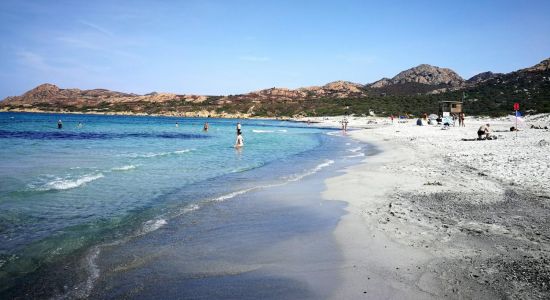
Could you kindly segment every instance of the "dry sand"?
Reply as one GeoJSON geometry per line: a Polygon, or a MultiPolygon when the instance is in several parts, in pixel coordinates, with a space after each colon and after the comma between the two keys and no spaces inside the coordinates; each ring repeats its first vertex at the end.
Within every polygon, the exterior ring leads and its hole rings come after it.
{"type": "MultiPolygon", "coordinates": [[[[369,154],[362,164],[349,168],[344,175],[327,180],[326,198],[348,202],[348,213],[338,225],[335,235],[342,248],[345,260],[341,274],[343,283],[332,297],[339,299],[364,297],[374,299],[502,299],[549,299],[550,293],[550,130],[528,129],[530,124],[550,126],[550,115],[539,115],[527,118],[521,132],[515,133],[508,131],[514,124],[506,118],[496,119],[466,119],[466,128],[453,127],[443,131],[440,126],[415,126],[415,120],[399,123],[380,118],[350,118],[349,128],[368,128],[349,132],[351,136],[374,145],[379,150],[369,154]],[[477,137],[477,129],[483,123],[490,123],[498,139],[489,141],[462,141],[477,137]]],[[[309,120],[337,126],[340,117],[309,120]]]]}

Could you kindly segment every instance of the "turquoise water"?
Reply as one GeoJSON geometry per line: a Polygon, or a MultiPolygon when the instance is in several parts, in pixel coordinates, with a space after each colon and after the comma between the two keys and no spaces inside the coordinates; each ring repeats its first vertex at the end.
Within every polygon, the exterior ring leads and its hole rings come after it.
{"type": "Polygon", "coordinates": [[[206,202],[222,201],[257,189],[260,183],[263,187],[298,180],[334,163],[329,158],[336,150],[328,129],[309,127],[299,123],[265,120],[242,120],[245,148],[238,150],[234,149],[236,120],[188,118],[39,114],[14,113],[0,113],[0,282],[0,291],[10,288],[17,280],[67,256],[82,252],[95,245],[143,235],[161,228],[171,219],[197,210],[206,202]],[[207,133],[201,130],[205,120],[211,125],[207,133]],[[57,129],[57,119],[63,119],[63,129],[57,129]]]}

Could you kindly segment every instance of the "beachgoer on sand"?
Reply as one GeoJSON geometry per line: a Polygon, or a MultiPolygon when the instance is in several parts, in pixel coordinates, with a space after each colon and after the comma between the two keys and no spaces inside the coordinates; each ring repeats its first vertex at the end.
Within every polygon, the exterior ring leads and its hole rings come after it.
{"type": "Polygon", "coordinates": [[[490,124],[486,124],[479,127],[477,134],[478,134],[478,138],[479,140],[483,139],[482,136],[485,136],[484,140],[485,139],[489,139],[490,137],[491,130],[490,128],[490,124]]]}
{"type": "Polygon", "coordinates": [[[342,125],[342,129],[343,131],[347,131],[348,121],[347,117],[344,117],[342,121],[341,120],[342,125]]]}
{"type": "Polygon", "coordinates": [[[464,121],[465,117],[465,115],[462,111],[460,114],[459,112],[459,127],[465,127],[464,121]]]}

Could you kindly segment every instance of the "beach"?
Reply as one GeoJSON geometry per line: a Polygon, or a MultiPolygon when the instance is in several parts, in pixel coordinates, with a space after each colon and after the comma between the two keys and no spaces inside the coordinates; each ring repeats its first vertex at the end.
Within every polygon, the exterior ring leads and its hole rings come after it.
{"type": "Polygon", "coordinates": [[[337,130],[274,120],[241,120],[245,146],[235,150],[236,121],[224,119],[10,113],[0,113],[1,168],[0,181],[0,283],[0,298],[92,298],[231,298],[312,299],[325,298],[333,292],[340,281],[338,271],[342,261],[340,248],[332,233],[344,213],[344,202],[323,200],[324,179],[336,176],[340,170],[359,163],[366,144],[349,138],[337,130]],[[202,128],[205,120],[211,125],[207,133],[202,128]],[[63,129],[56,129],[59,118],[63,124],[63,129]]]}
{"type": "MultiPolygon", "coordinates": [[[[518,134],[508,129],[515,124],[509,119],[465,118],[466,127],[452,127],[443,131],[441,126],[416,126],[416,120],[400,123],[384,118],[368,118],[350,117],[348,127],[358,129],[347,132],[351,137],[372,144],[374,148],[361,164],[347,168],[345,174],[326,180],[325,199],[346,201],[348,211],[335,230],[335,236],[342,249],[345,262],[341,271],[342,285],[335,291],[334,299],[355,298],[363,295],[373,299],[501,299],[541,299],[549,297],[550,267],[550,182],[549,178],[550,132],[544,129],[529,129],[530,125],[548,126],[549,115],[527,117],[518,134]],[[463,139],[475,139],[479,125],[490,123],[497,140],[472,141],[463,139]]],[[[340,117],[306,119],[331,126],[339,126],[340,117]]]]}
{"type": "Polygon", "coordinates": [[[501,299],[548,298],[550,274],[549,174],[550,131],[529,126],[547,127],[550,115],[527,116],[520,132],[510,132],[511,119],[466,118],[466,127],[416,126],[415,120],[393,123],[387,118],[349,117],[349,132],[336,130],[342,117],[307,118],[286,122],[267,120],[242,120],[246,146],[240,152],[232,148],[235,126],[232,120],[210,119],[211,128],[208,134],[202,132],[203,119],[180,119],[178,128],[173,118],[76,115],[4,114],[1,136],[6,146],[1,164],[11,173],[5,173],[1,193],[3,242],[0,272],[4,279],[1,294],[7,297],[64,298],[168,298],[359,299],[501,299]],[[489,122],[497,140],[476,141],[478,127],[489,122]],[[66,130],[54,128],[57,118],[63,118],[66,130]]]}

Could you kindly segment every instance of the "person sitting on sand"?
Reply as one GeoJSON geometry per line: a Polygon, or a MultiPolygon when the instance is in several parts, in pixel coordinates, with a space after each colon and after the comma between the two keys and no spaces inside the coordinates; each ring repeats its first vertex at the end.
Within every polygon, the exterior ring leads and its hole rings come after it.
{"type": "Polygon", "coordinates": [[[489,139],[491,130],[490,128],[490,124],[486,124],[479,127],[477,134],[478,134],[478,140],[483,140],[482,136],[485,135],[485,137],[484,139],[489,139]]]}
{"type": "Polygon", "coordinates": [[[234,147],[236,148],[240,148],[240,147],[244,146],[244,141],[242,135],[239,133],[237,136],[236,142],[234,147]]]}

